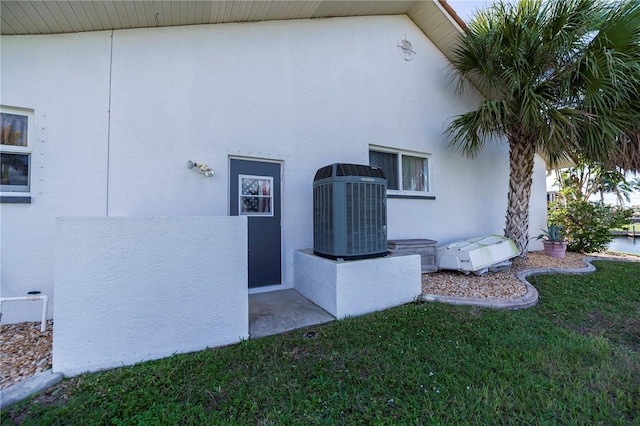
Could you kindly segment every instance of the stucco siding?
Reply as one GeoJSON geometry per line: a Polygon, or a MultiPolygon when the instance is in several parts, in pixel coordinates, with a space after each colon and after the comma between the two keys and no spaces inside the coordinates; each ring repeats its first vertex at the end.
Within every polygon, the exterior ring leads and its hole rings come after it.
{"type": "MultiPolygon", "coordinates": [[[[53,269],[55,217],[65,215],[104,215],[107,183],[107,137],[108,133],[110,33],[103,32],[78,35],[2,37],[0,53],[0,102],[3,106],[16,107],[32,110],[35,116],[28,130],[34,132],[31,156],[31,204],[0,204],[1,260],[1,294],[7,297],[26,295],[27,291],[39,291],[53,298],[53,269]]],[[[19,322],[37,319],[40,309],[36,303],[4,303],[2,322],[19,322]]],[[[50,303],[50,317],[54,303],[50,303]]]]}
{"type": "MultiPolygon", "coordinates": [[[[56,216],[227,216],[229,211],[228,159],[235,157],[274,160],[282,163],[283,286],[293,288],[293,251],[312,247],[312,182],[316,169],[334,162],[367,163],[370,144],[429,154],[433,200],[388,199],[388,238],[429,238],[444,243],[462,237],[503,232],[507,193],[508,164],[506,144],[492,143],[474,160],[448,150],[444,129],[453,116],[474,108],[481,98],[477,93],[459,97],[449,82],[447,59],[406,15],[155,28],[54,36],[11,36],[2,38],[2,104],[34,109],[36,131],[31,205],[2,204],[2,262],[3,294],[20,295],[35,289],[52,296],[54,228],[56,216]],[[187,160],[207,163],[217,174],[209,179],[186,168],[187,160]],[[406,35],[417,55],[410,61],[405,61],[397,46],[406,35]]],[[[13,312],[3,316],[3,323],[38,318],[37,306],[33,315],[13,312]]]]}
{"type": "Polygon", "coordinates": [[[56,294],[55,321],[53,340],[53,371],[69,375],[132,364],[138,362],[237,342],[248,337],[248,301],[246,289],[247,261],[246,217],[173,217],[83,218],[58,218],[56,223],[55,290],[56,294]]]}

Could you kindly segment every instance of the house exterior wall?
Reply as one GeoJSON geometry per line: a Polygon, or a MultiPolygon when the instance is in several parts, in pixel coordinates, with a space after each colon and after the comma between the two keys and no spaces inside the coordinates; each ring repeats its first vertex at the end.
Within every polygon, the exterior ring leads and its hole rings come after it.
{"type": "MultiPolygon", "coordinates": [[[[30,291],[40,291],[51,298],[53,294],[53,279],[55,218],[59,216],[104,216],[107,190],[107,155],[109,92],[110,33],[89,33],[81,35],[0,37],[0,102],[3,106],[20,107],[33,110],[34,118],[29,130],[34,132],[31,159],[31,204],[0,204],[0,293],[6,297],[23,296],[30,291]]],[[[3,305],[2,323],[8,323],[38,320],[39,303],[16,302],[3,305]]],[[[53,311],[53,303],[49,303],[49,319],[53,311]]]]}
{"type": "MultiPolygon", "coordinates": [[[[448,61],[406,15],[153,28],[54,36],[14,36],[2,38],[2,105],[34,109],[35,139],[31,204],[2,204],[2,264],[3,294],[14,297],[35,289],[52,296],[54,233],[56,216],[228,216],[228,170],[230,157],[272,160],[282,163],[282,258],[284,287],[293,287],[293,251],[312,247],[312,182],[316,169],[335,162],[368,164],[369,145],[374,145],[429,154],[433,199],[388,199],[388,238],[430,238],[442,243],[484,233],[502,233],[506,208],[508,167],[506,144],[496,142],[488,146],[473,160],[449,150],[443,131],[452,116],[473,109],[481,99],[479,93],[459,97],[448,82],[448,61]],[[217,172],[211,179],[186,168],[187,160],[206,163],[217,172]],[[414,59],[406,62],[396,46],[406,36],[416,52],[414,59]]],[[[11,311],[1,321],[10,322],[38,319],[37,312],[11,311]]]]}
{"type": "Polygon", "coordinates": [[[529,251],[540,251],[544,248],[541,240],[537,240],[536,237],[541,234],[543,230],[547,229],[547,209],[546,186],[546,163],[542,157],[536,155],[534,163],[534,172],[531,193],[532,193],[530,202],[529,247],[529,251]]]}
{"type": "Polygon", "coordinates": [[[79,218],[57,219],[54,275],[56,312],[53,339],[53,371],[69,376],[85,372],[133,364],[137,362],[234,343],[248,338],[248,300],[246,286],[247,253],[246,217],[163,217],[79,218]]]}

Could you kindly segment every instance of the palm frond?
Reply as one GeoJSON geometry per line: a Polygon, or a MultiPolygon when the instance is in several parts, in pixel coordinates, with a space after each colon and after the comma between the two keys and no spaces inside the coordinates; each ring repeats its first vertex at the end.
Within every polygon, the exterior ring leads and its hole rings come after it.
{"type": "Polygon", "coordinates": [[[481,103],[478,109],[455,117],[447,129],[447,133],[450,138],[450,146],[459,152],[467,155],[472,158],[481,150],[489,139],[502,134],[506,131],[507,114],[507,108],[504,102],[493,100],[486,100],[481,103]]]}
{"type": "MultiPolygon", "coordinates": [[[[490,93],[493,102],[481,104],[477,111],[459,116],[451,122],[448,134],[452,137],[451,146],[458,150],[474,156],[487,138],[500,134],[507,136],[515,131],[529,136],[528,143],[549,154],[549,158],[558,158],[579,153],[594,158],[614,157],[619,158],[627,153],[636,154],[638,128],[634,123],[640,123],[640,109],[637,102],[640,90],[640,1],[565,0],[561,1],[521,0],[516,3],[499,1],[489,8],[478,13],[469,25],[469,31],[460,38],[451,67],[452,78],[458,78],[458,90],[465,90],[467,77],[472,79],[484,93],[490,93]],[[492,122],[481,123],[485,119],[492,122]]],[[[635,158],[631,161],[623,159],[627,165],[639,162],[635,158]]]]}

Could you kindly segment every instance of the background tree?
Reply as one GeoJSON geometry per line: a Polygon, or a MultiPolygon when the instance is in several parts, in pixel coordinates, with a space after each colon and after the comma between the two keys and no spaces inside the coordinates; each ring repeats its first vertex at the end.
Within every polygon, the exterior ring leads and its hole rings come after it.
{"type": "Polygon", "coordinates": [[[509,183],[505,235],[515,241],[525,258],[528,248],[529,208],[535,152],[543,153],[553,164],[561,159],[581,155],[588,159],[621,166],[628,170],[640,170],[640,157],[628,157],[630,153],[639,153],[638,140],[640,117],[640,1],[607,2],[590,0],[569,0],[557,1],[521,0],[516,4],[500,2],[485,10],[477,13],[460,39],[452,64],[453,75],[458,78],[458,91],[466,90],[470,79],[486,97],[476,110],[454,117],[447,130],[452,147],[472,157],[478,153],[487,141],[499,137],[506,137],[509,148],[509,183]]]}
{"type": "Polygon", "coordinates": [[[632,190],[631,186],[626,180],[623,173],[617,170],[612,171],[607,171],[597,176],[598,180],[597,189],[600,194],[600,201],[604,204],[604,195],[607,193],[611,193],[616,196],[617,204],[622,207],[625,201],[630,203],[630,194],[632,190]]]}
{"type": "Polygon", "coordinates": [[[619,168],[612,170],[607,169],[602,163],[598,163],[588,162],[583,159],[578,159],[576,167],[556,171],[557,177],[556,182],[560,189],[560,193],[568,200],[573,199],[578,200],[587,201],[594,195],[600,194],[600,201],[604,203],[604,195],[610,193],[615,195],[617,200],[618,205],[622,206],[624,201],[630,202],[630,195],[633,190],[632,183],[628,182],[624,172],[619,168]]]}

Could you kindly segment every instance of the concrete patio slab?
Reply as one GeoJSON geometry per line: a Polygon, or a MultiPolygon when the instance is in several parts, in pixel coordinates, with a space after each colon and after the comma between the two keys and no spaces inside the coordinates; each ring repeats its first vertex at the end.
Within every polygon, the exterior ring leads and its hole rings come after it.
{"type": "Polygon", "coordinates": [[[277,334],[304,327],[325,323],[335,320],[334,317],[292,289],[271,292],[254,294],[249,295],[249,330],[250,338],[257,338],[277,334]]]}

